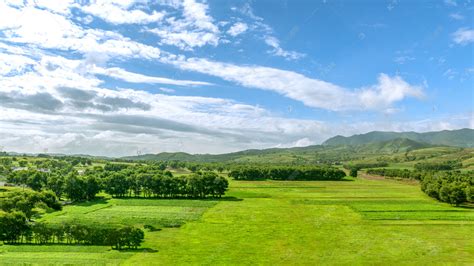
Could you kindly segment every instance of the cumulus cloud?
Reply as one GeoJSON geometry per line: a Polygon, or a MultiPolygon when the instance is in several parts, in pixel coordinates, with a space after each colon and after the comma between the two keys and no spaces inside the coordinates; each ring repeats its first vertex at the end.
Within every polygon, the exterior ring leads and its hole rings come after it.
{"type": "Polygon", "coordinates": [[[248,30],[248,26],[246,23],[238,22],[234,24],[228,29],[227,33],[232,36],[235,37],[243,33],[248,30]]]}
{"type": "Polygon", "coordinates": [[[21,7],[9,6],[0,2],[0,16],[2,16],[0,23],[0,28],[8,41],[21,44],[31,44],[41,48],[78,51],[84,54],[91,53],[96,53],[107,54],[110,56],[118,56],[134,58],[159,58],[160,54],[160,49],[142,44],[128,39],[117,33],[98,29],[84,29],[66,17],[46,9],[41,9],[31,5],[26,5],[21,7]]]}

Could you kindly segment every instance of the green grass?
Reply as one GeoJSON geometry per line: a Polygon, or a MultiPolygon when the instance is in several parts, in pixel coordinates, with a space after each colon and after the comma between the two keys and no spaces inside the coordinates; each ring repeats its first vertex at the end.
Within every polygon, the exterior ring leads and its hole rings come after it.
{"type": "Polygon", "coordinates": [[[214,200],[179,200],[157,199],[138,199],[132,198],[130,199],[106,199],[66,207],[63,211],[53,213],[45,216],[40,220],[52,223],[60,223],[73,221],[82,223],[124,225],[133,225],[137,226],[150,225],[157,227],[178,227],[187,222],[199,219],[203,212],[218,203],[214,200]]]}
{"type": "Polygon", "coordinates": [[[422,264],[474,264],[474,209],[453,207],[436,201],[424,195],[416,185],[410,185],[391,180],[358,180],[337,182],[327,181],[300,182],[294,181],[233,181],[227,195],[241,200],[203,201],[168,200],[112,199],[105,203],[80,206],[68,206],[61,212],[46,215],[43,219],[52,222],[60,222],[64,219],[81,219],[85,222],[114,222],[140,224],[149,223],[160,225],[169,220],[185,222],[180,228],[165,228],[161,231],[147,232],[142,252],[116,252],[107,247],[68,246],[0,246],[0,264],[40,263],[96,264],[159,265],[225,265],[234,264],[253,265],[257,264],[294,265],[341,264],[352,265],[373,264],[377,265],[422,264]]]}

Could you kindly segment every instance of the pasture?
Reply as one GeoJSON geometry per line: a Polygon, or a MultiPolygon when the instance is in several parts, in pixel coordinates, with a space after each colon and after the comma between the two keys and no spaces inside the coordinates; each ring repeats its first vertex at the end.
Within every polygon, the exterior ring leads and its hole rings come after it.
{"type": "Polygon", "coordinates": [[[474,209],[457,208],[430,198],[420,191],[419,186],[402,183],[392,180],[373,180],[359,179],[354,181],[232,181],[225,198],[218,201],[206,200],[103,199],[93,203],[67,206],[60,212],[46,214],[42,219],[51,223],[74,219],[87,223],[115,223],[143,225],[147,223],[163,230],[147,232],[141,250],[119,252],[106,247],[53,245],[47,246],[21,245],[15,246],[0,246],[0,264],[38,263],[97,264],[122,264],[133,265],[154,264],[169,265],[208,264],[275,264],[279,265],[350,264],[474,264],[474,209]]]}

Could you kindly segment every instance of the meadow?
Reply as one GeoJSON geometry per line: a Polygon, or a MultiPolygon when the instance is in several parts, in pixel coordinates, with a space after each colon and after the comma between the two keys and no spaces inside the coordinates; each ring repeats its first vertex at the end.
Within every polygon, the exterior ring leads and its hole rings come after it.
{"type": "Polygon", "coordinates": [[[87,223],[118,223],[142,226],[146,224],[154,226],[162,230],[147,231],[142,248],[137,251],[115,251],[109,247],[52,245],[43,246],[27,245],[0,245],[0,264],[48,264],[63,263],[79,265],[92,264],[115,264],[136,265],[153,264],[166,265],[209,264],[276,264],[280,265],[349,264],[474,264],[474,209],[453,207],[430,198],[421,192],[419,186],[391,180],[357,179],[353,181],[231,181],[226,197],[220,200],[113,199],[105,198],[92,203],[66,206],[62,211],[44,215],[42,219],[51,223],[74,219],[87,223]]]}

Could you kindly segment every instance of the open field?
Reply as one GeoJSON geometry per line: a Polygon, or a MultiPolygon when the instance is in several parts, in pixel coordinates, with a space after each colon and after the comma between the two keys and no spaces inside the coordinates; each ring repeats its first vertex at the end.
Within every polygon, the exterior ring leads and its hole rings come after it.
{"type": "Polygon", "coordinates": [[[159,264],[163,265],[180,264],[318,264],[443,264],[447,263],[474,264],[474,210],[454,207],[436,201],[423,194],[418,187],[389,180],[361,180],[332,182],[328,181],[233,181],[227,194],[231,200],[214,201],[127,199],[113,199],[88,205],[68,206],[61,212],[44,215],[43,219],[52,222],[60,222],[69,219],[78,219],[87,222],[151,224],[164,229],[160,231],[146,232],[146,239],[140,251],[120,252],[105,247],[52,245],[48,246],[21,245],[17,246],[0,246],[0,264],[35,263],[104,264],[159,264]],[[179,228],[167,228],[170,222],[184,225],[179,228]]]}

